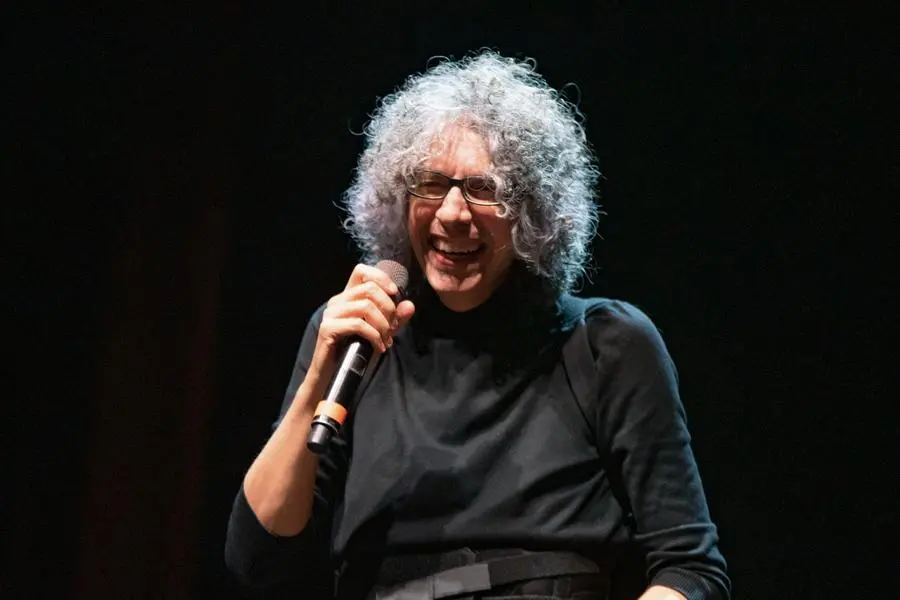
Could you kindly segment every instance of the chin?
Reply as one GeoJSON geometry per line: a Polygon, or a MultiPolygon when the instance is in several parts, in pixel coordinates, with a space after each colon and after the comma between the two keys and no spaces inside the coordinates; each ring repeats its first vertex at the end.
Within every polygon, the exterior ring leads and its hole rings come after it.
{"type": "Polygon", "coordinates": [[[441,300],[444,305],[454,311],[461,312],[470,310],[481,304],[489,298],[491,294],[481,273],[475,273],[463,278],[459,278],[442,272],[429,269],[426,275],[429,284],[441,300]]]}
{"type": "Polygon", "coordinates": [[[469,293],[476,292],[484,280],[481,272],[469,273],[462,276],[452,274],[432,267],[426,268],[426,277],[430,285],[436,292],[443,293],[469,293]]]}

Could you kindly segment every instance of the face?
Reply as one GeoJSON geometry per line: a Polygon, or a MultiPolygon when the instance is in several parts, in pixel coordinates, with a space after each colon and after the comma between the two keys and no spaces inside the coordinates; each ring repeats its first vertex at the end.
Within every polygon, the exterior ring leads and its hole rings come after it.
{"type": "MultiPolygon", "coordinates": [[[[466,311],[476,307],[488,299],[504,279],[514,259],[511,237],[511,222],[499,215],[500,206],[479,206],[467,202],[460,188],[454,185],[443,200],[426,200],[409,195],[408,228],[412,249],[425,276],[444,304],[453,311],[466,311]]],[[[453,126],[445,130],[443,150],[424,163],[422,169],[438,172],[455,179],[485,174],[491,165],[491,157],[484,139],[476,133],[463,127],[453,126]]]]}

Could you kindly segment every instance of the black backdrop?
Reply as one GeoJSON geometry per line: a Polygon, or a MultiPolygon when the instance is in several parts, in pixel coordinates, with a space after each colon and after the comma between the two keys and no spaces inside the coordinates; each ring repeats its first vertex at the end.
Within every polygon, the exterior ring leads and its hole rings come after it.
{"type": "Polygon", "coordinates": [[[277,411],[301,332],[311,311],[339,288],[355,261],[334,205],[352,173],[367,112],[405,76],[424,67],[428,58],[487,46],[534,59],[554,87],[573,82],[604,172],[604,220],[586,293],[624,298],[645,309],[660,326],[678,365],[697,456],[739,598],[896,598],[900,592],[897,562],[897,424],[885,409],[893,402],[891,213],[897,199],[896,60],[886,16],[859,9],[765,11],[715,3],[698,10],[603,1],[581,9],[520,4],[508,10],[453,6],[299,7],[231,1],[212,6],[143,4],[48,13],[20,12],[4,23],[6,129],[4,227],[7,240],[11,400],[5,451],[3,597],[237,598],[221,559],[225,523],[234,492],[277,411]]]}

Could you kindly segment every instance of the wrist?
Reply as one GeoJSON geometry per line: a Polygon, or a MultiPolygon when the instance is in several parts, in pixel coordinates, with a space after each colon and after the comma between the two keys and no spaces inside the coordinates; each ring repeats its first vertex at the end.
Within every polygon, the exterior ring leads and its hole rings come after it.
{"type": "Polygon", "coordinates": [[[309,420],[313,418],[316,407],[323,397],[324,389],[314,381],[310,381],[310,377],[307,377],[299,387],[285,416],[292,419],[309,420]]]}

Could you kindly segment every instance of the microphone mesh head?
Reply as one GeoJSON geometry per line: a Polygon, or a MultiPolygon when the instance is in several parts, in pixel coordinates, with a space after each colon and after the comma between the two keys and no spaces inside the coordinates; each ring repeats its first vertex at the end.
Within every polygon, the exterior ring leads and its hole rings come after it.
{"type": "Polygon", "coordinates": [[[394,283],[395,283],[402,293],[404,292],[409,282],[409,274],[407,268],[401,264],[393,260],[381,260],[376,265],[377,268],[387,274],[394,283]]]}

